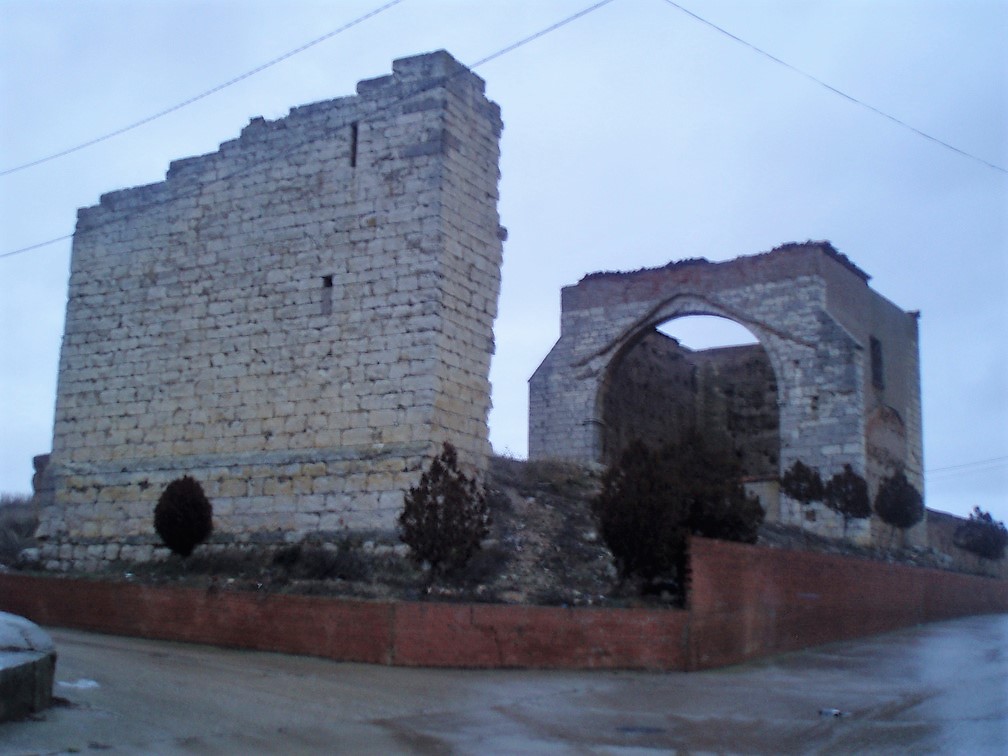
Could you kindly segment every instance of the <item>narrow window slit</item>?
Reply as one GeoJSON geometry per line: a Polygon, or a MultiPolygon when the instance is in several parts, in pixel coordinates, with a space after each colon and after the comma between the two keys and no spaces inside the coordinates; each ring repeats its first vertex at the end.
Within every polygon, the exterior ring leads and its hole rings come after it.
{"type": "Polygon", "coordinates": [[[329,315],[332,313],[333,301],[333,291],[334,279],[333,275],[324,275],[322,279],[323,292],[321,302],[321,315],[329,315]]]}
{"type": "Polygon", "coordinates": [[[350,146],[350,167],[356,167],[357,163],[358,139],[359,125],[356,121],[351,123],[350,146]]]}
{"type": "Polygon", "coordinates": [[[883,354],[882,343],[876,337],[870,336],[870,353],[871,373],[872,383],[875,388],[880,390],[885,388],[885,376],[883,362],[883,354]]]}

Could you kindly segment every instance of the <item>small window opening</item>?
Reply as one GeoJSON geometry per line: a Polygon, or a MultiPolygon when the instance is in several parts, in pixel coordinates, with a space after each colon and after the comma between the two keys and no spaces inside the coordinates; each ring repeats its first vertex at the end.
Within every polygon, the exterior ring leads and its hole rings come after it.
{"type": "Polygon", "coordinates": [[[357,163],[358,139],[359,126],[358,122],[351,122],[350,147],[350,163],[351,167],[356,167],[357,163]]]}
{"type": "Polygon", "coordinates": [[[884,389],[885,385],[882,346],[881,341],[874,337],[870,337],[870,349],[871,369],[872,385],[877,389],[884,389]]]}
{"type": "Polygon", "coordinates": [[[334,277],[331,275],[326,275],[322,277],[323,293],[321,303],[321,315],[329,315],[332,313],[333,301],[333,287],[334,277]]]}

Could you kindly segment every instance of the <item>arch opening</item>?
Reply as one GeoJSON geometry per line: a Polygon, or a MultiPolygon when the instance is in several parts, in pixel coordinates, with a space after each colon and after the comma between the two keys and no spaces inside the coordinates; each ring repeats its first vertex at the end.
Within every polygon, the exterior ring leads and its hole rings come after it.
{"type": "Polygon", "coordinates": [[[751,481],[776,479],[779,474],[781,444],[777,378],[769,356],[755,334],[740,323],[721,316],[693,315],[675,317],[640,328],[608,365],[599,394],[602,461],[611,465],[628,445],[637,439],[654,448],[681,441],[694,431],[709,445],[733,457],[740,467],[744,479],[751,481]]]}

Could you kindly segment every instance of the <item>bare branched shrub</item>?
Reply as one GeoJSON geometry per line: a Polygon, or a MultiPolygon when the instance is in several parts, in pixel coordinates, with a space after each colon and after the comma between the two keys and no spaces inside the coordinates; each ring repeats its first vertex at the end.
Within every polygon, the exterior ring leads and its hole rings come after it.
{"type": "Polygon", "coordinates": [[[404,509],[399,519],[400,539],[410,547],[412,558],[419,563],[427,562],[433,574],[442,574],[462,567],[467,563],[489,531],[490,514],[485,495],[476,482],[459,470],[456,449],[449,443],[445,443],[441,454],[433,460],[417,486],[410,489],[406,495],[404,509]]]}
{"type": "Polygon", "coordinates": [[[160,497],[155,509],[154,518],[155,529],[166,546],[173,552],[183,557],[188,557],[197,545],[205,541],[212,533],[212,506],[199,483],[189,475],[169,483],[160,497]]]}

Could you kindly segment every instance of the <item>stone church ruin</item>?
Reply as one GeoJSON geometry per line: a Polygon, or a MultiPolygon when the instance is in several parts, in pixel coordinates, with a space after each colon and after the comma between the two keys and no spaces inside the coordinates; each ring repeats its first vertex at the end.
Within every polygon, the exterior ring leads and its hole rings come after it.
{"type": "MultiPolygon", "coordinates": [[[[841,517],[819,505],[807,509],[779,494],[778,477],[798,459],[829,477],[847,465],[867,480],[872,497],[882,478],[902,469],[916,489],[922,490],[922,443],[917,314],[903,311],[868,287],[869,276],[825,241],[785,245],[770,252],[719,263],[689,259],[659,268],[622,273],[594,273],[562,291],[561,336],[530,380],[529,459],[561,458],[584,463],[612,463],[635,437],[653,446],[678,441],[690,427],[738,459],[749,488],[760,496],[769,519],[801,525],[820,534],[870,540],[876,521],[845,531],[841,517]],[[663,323],[687,315],[716,315],[744,325],[758,340],[759,344],[693,352],[655,329],[663,323]]],[[[910,543],[924,543],[926,526],[923,522],[909,532],[910,543]]]]}
{"type": "Polygon", "coordinates": [[[299,107],[275,122],[257,118],[216,152],[171,163],[164,182],[104,194],[99,205],[80,210],[74,237],[65,330],[61,353],[52,454],[41,483],[41,557],[47,568],[96,568],[115,559],[147,561],[159,543],[152,529],[152,510],[168,482],[188,474],[199,480],[213,503],[216,541],[274,543],[345,529],[391,531],[407,490],[445,440],[454,444],[468,469],[483,470],[489,453],[487,422],[490,400],[489,374],[504,235],[497,212],[500,111],[485,95],[483,81],[443,51],[395,61],[392,75],[359,82],[356,95],[299,107]]]}
{"type": "MultiPolygon", "coordinates": [[[[74,239],[51,457],[38,479],[40,558],[46,568],[96,570],[115,561],[148,561],[160,545],[151,520],[160,494],[171,481],[192,475],[213,503],[214,543],[278,545],[350,530],[388,535],[427,462],[449,441],[470,473],[487,469],[490,375],[504,233],[497,211],[500,109],[486,98],[483,81],[443,51],[394,61],[392,74],[358,83],[356,95],[295,108],[278,121],[257,118],[214,153],[173,162],[163,182],[109,193],[96,206],[80,210],[74,239]]],[[[562,291],[561,337],[530,380],[529,457],[610,463],[634,437],[659,445],[695,428],[738,458],[750,488],[759,494],[771,518],[839,535],[832,511],[809,511],[777,493],[778,476],[798,459],[830,476],[848,463],[875,491],[881,478],[900,468],[920,490],[922,453],[917,320],[870,289],[867,275],[825,242],[808,242],[718,264],[694,259],[630,273],[594,273],[562,291]],[[759,340],[757,345],[692,352],[655,329],[685,315],[715,315],[741,323],[759,340]]]]}

